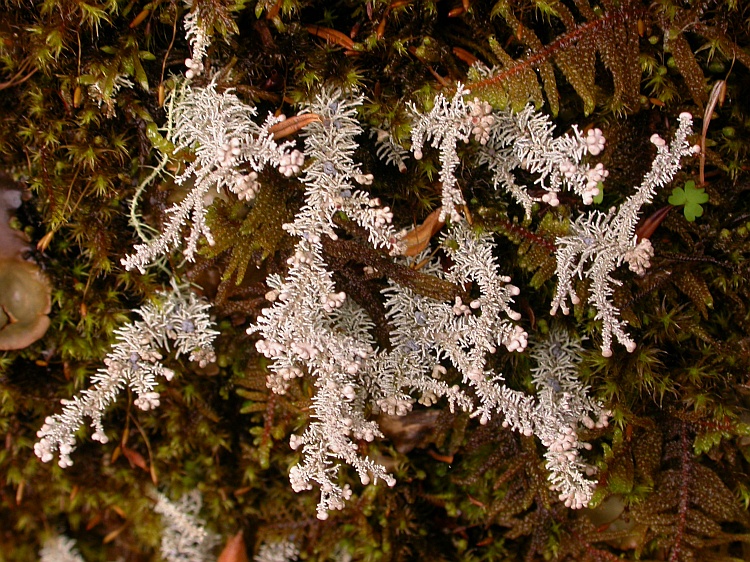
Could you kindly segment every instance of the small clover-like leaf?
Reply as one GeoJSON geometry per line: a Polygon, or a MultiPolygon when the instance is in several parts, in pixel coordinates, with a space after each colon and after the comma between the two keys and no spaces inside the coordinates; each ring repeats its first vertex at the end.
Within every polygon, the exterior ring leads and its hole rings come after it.
{"type": "Polygon", "coordinates": [[[707,202],[709,198],[704,189],[695,187],[695,182],[691,180],[685,183],[685,193],[688,201],[697,204],[701,204],[707,202]]]}
{"type": "Polygon", "coordinates": [[[703,212],[702,204],[707,202],[709,197],[703,188],[696,188],[694,181],[690,180],[685,183],[684,189],[679,187],[673,189],[672,194],[667,201],[674,206],[684,205],[684,215],[689,222],[693,222],[696,217],[702,216],[703,212]]]}
{"type": "Polygon", "coordinates": [[[685,192],[682,188],[678,187],[673,189],[672,194],[667,201],[672,205],[677,206],[684,205],[687,200],[685,192]]]}
{"type": "Polygon", "coordinates": [[[691,202],[685,204],[684,210],[684,214],[686,218],[689,222],[695,221],[695,218],[702,216],[703,212],[703,208],[698,204],[691,202]]]}

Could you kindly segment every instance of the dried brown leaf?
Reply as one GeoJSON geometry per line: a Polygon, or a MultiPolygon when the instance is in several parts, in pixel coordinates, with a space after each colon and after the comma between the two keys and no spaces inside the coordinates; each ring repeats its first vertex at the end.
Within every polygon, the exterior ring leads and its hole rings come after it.
{"type": "Polygon", "coordinates": [[[440,212],[442,208],[439,208],[434,211],[424,220],[422,224],[416,227],[407,233],[401,241],[406,246],[403,255],[411,257],[415,256],[422,252],[427,246],[430,240],[442,227],[445,223],[439,220],[440,212]]]}
{"type": "Polygon", "coordinates": [[[217,560],[217,562],[249,562],[242,530],[228,540],[225,546],[217,560]]]}

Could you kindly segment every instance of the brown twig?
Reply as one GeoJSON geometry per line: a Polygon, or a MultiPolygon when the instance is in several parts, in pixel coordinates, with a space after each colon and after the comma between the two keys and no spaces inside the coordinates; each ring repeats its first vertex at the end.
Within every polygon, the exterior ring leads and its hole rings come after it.
{"type": "Polygon", "coordinates": [[[164,101],[164,76],[167,60],[175,42],[176,36],[176,30],[178,18],[176,13],[173,25],[173,33],[171,41],[168,47],[163,60],[161,71],[160,82],[158,90],[159,101],[159,105],[163,107],[164,101]]]}
{"type": "Polygon", "coordinates": [[[22,84],[29,79],[39,70],[37,67],[33,68],[30,72],[21,78],[19,78],[29,67],[31,64],[31,60],[27,58],[21,64],[17,73],[9,80],[3,83],[0,83],[0,90],[2,90],[22,84]]]}

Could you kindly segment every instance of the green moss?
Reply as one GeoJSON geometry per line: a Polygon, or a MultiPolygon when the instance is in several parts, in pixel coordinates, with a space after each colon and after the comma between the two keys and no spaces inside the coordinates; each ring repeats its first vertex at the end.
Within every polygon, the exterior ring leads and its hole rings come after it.
{"type": "MultiPolygon", "coordinates": [[[[438,90],[450,91],[459,80],[495,106],[521,107],[530,102],[556,113],[561,131],[573,123],[603,127],[609,143],[602,160],[610,171],[602,210],[621,202],[641,179],[651,134],[667,132],[681,110],[703,116],[704,96],[717,80],[726,80],[726,102],[716,106],[706,135],[705,196],[700,219],[689,223],[673,209],[650,237],[657,251],[644,278],[618,271],[617,302],[639,345],[632,355],[616,349],[612,359],[587,351],[580,375],[612,412],[612,426],[583,436],[594,445],[584,459],[599,470],[594,513],[566,510],[548,487],[542,447],[491,422],[485,427],[438,404],[436,417],[410,424],[413,434],[360,444],[362,451],[384,462],[399,480],[395,488],[356,486],[348,508],[322,523],[314,519],[315,493],[293,493],[287,471],[299,459],[287,441],[306,424],[313,387],[298,379],[283,398],[269,393],[264,380],[265,367],[244,328],[267,303],[265,276],[283,271],[293,242],[282,228],[302,204],[301,188],[268,172],[254,205],[217,199],[208,217],[217,244],[203,247],[196,264],[184,264],[176,254],[164,266],[176,275],[199,280],[221,327],[215,367],[202,369],[182,358],[165,358],[177,377],[161,390],[162,406],[144,413],[124,399],[107,416],[111,442],[100,446],[83,437],[70,470],[40,463],[32,452],[37,430],[63,399],[86,387],[108,350],[115,329],[131,318],[131,310],[169,280],[159,267],[144,275],[122,271],[120,260],[138,239],[128,221],[130,197],[159,162],[154,147],[168,155],[167,174],[189,163],[158,131],[165,121],[161,88],[170,89],[170,73],[181,74],[189,52],[181,22],[186,8],[181,2],[4,2],[0,3],[0,152],[3,170],[29,189],[12,223],[30,237],[29,256],[44,271],[52,287],[49,331],[29,348],[0,352],[0,560],[35,560],[43,538],[58,530],[74,538],[86,560],[158,560],[158,521],[148,495],[155,483],[174,497],[198,487],[204,496],[203,516],[225,539],[242,528],[250,551],[264,541],[294,536],[305,560],[326,560],[339,551],[357,560],[564,560],[747,557],[750,455],[747,430],[750,314],[748,208],[748,30],[737,2],[719,2],[706,11],[670,0],[659,2],[471,2],[468,9],[447,2],[194,1],[214,39],[207,60],[219,89],[231,88],[266,111],[295,112],[291,102],[306,98],[324,82],[361,90],[367,98],[359,120],[409,145],[409,100],[427,108],[438,90]],[[339,31],[356,44],[351,50],[308,31],[314,24],[339,31]],[[490,80],[470,69],[463,51],[499,71],[490,80]],[[123,448],[143,457],[148,470],[129,463],[123,448]],[[598,520],[599,510],[615,505],[609,520],[598,520]],[[398,452],[408,437],[417,442],[409,452],[398,452]]],[[[547,331],[554,269],[551,247],[581,209],[568,199],[557,209],[537,205],[530,221],[519,222],[519,210],[488,186],[488,177],[471,165],[473,147],[466,145],[458,174],[476,226],[502,235],[496,252],[504,271],[521,289],[522,324],[533,338],[547,331]]],[[[428,154],[403,172],[376,159],[377,145],[366,130],[356,157],[376,179],[370,190],[392,208],[399,228],[420,223],[440,204],[436,154],[428,154]]],[[[358,299],[375,311],[384,278],[363,276],[362,268],[380,263],[388,275],[442,298],[456,289],[390,265],[342,221],[342,241],[325,248],[340,283],[349,283],[358,299]]],[[[139,192],[142,225],[158,229],[173,187],[168,180],[139,192]]],[[[528,387],[531,361],[499,354],[492,360],[514,389],[528,387]]],[[[599,327],[583,303],[566,322],[596,350],[599,327]]],[[[668,205],[668,187],[646,214],[668,205]]],[[[533,185],[534,176],[521,173],[518,180],[533,185]]],[[[384,317],[375,332],[388,333],[384,317]]]]}

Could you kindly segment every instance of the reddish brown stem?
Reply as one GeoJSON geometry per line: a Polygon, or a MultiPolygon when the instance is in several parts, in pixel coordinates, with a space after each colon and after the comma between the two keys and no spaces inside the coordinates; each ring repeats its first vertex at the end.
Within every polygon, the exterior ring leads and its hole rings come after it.
{"type": "Polygon", "coordinates": [[[601,17],[581,25],[548,45],[543,49],[501,72],[489,78],[470,84],[471,91],[476,92],[486,87],[490,87],[530,68],[535,68],[541,63],[551,58],[555,53],[568,47],[582,38],[593,33],[618,18],[623,16],[623,8],[611,10],[601,17]]]}
{"type": "Polygon", "coordinates": [[[572,536],[584,547],[588,555],[595,560],[604,560],[613,562],[620,561],[621,559],[609,552],[596,548],[582,536],[574,531],[571,531],[572,536]]]}
{"type": "Polygon", "coordinates": [[[687,515],[689,503],[690,460],[690,454],[687,427],[684,420],[681,424],[681,460],[682,466],[679,493],[678,516],[675,540],[674,544],[670,553],[669,562],[678,562],[681,558],[682,548],[682,540],[685,532],[687,515]]]}
{"type": "Polygon", "coordinates": [[[531,232],[525,228],[506,220],[501,219],[497,219],[497,223],[504,229],[511,233],[516,234],[530,241],[543,247],[551,252],[555,252],[556,248],[555,244],[546,239],[531,232]]]}
{"type": "Polygon", "coordinates": [[[269,393],[266,410],[264,418],[264,426],[261,440],[260,449],[263,450],[267,445],[271,437],[271,432],[273,428],[274,413],[277,397],[278,395],[274,393],[269,393]]]}

